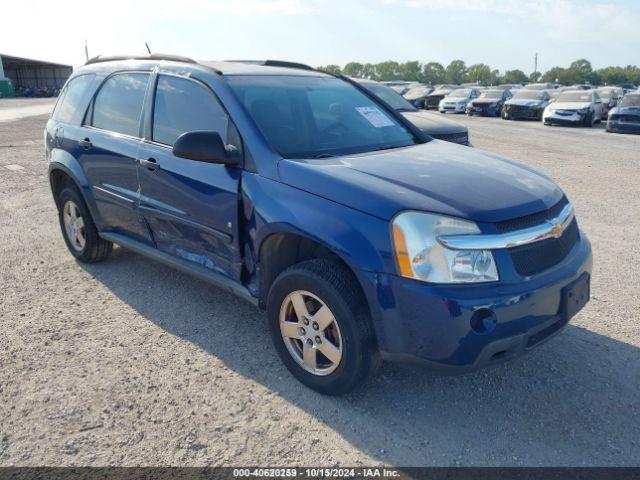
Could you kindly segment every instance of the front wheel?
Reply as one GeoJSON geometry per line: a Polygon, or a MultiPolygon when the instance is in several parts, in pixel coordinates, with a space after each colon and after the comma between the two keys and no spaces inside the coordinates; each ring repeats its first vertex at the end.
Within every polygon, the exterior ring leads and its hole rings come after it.
{"type": "Polygon", "coordinates": [[[583,120],[583,126],[587,127],[591,127],[593,126],[595,122],[594,113],[590,111],[585,115],[585,116],[583,120]]]}
{"type": "Polygon", "coordinates": [[[281,359],[290,372],[303,384],[323,394],[334,395],[343,394],[355,387],[376,370],[380,362],[365,301],[353,274],[339,263],[317,259],[303,262],[287,269],[276,279],[269,293],[267,307],[271,332],[276,349],[281,359]]]}

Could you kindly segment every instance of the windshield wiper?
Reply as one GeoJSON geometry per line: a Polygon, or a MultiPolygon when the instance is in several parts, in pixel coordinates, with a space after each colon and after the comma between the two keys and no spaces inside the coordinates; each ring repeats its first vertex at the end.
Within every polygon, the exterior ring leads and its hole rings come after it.
{"type": "Polygon", "coordinates": [[[320,153],[322,154],[318,154],[313,157],[314,159],[331,158],[336,156],[334,154],[324,153],[320,153]]]}

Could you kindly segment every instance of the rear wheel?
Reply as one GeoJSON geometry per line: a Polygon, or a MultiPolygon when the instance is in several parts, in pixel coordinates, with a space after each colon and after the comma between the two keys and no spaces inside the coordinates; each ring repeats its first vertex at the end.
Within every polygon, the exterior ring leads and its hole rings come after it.
{"type": "Polygon", "coordinates": [[[314,259],[295,265],[284,271],[275,281],[269,293],[267,307],[272,337],[280,358],[292,374],[305,385],[323,394],[336,395],[344,393],[354,388],[377,369],[380,362],[365,301],[352,273],[336,262],[314,259]]]}
{"type": "Polygon", "coordinates": [[[59,212],[59,220],[64,240],[71,254],[79,260],[86,263],[94,263],[106,259],[112,251],[113,244],[99,237],[97,229],[85,202],[76,188],[67,187],[59,195],[57,201],[59,212]]]}

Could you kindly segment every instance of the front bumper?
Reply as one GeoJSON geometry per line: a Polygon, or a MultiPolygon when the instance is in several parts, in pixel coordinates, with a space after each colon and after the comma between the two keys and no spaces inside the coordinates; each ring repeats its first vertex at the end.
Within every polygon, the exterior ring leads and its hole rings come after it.
{"type": "Polygon", "coordinates": [[[576,112],[569,115],[561,115],[557,113],[550,113],[545,115],[543,119],[544,123],[550,124],[563,125],[579,125],[583,123],[585,116],[576,112]]]}
{"type": "Polygon", "coordinates": [[[505,117],[507,119],[519,120],[522,119],[528,119],[539,120],[542,108],[538,107],[514,106],[508,105],[504,107],[505,117]]]}
{"type": "Polygon", "coordinates": [[[465,112],[469,115],[492,116],[498,116],[500,110],[499,106],[495,105],[468,105],[465,112]]]}
{"type": "Polygon", "coordinates": [[[454,104],[441,104],[438,108],[440,112],[445,113],[443,112],[460,113],[464,113],[466,109],[466,105],[454,104]]]}
{"type": "Polygon", "coordinates": [[[619,133],[629,133],[640,134],[640,122],[633,122],[609,120],[606,127],[607,131],[619,133]]]}
{"type": "Polygon", "coordinates": [[[428,110],[433,109],[437,110],[439,107],[440,102],[444,96],[442,95],[431,95],[433,96],[428,96],[425,100],[424,104],[424,108],[428,110]]]}
{"type": "Polygon", "coordinates": [[[560,331],[570,320],[563,313],[562,290],[584,275],[590,275],[592,266],[591,247],[583,233],[569,255],[560,263],[540,274],[523,278],[519,281],[471,285],[433,285],[389,274],[359,273],[371,310],[380,351],[384,359],[424,363],[438,370],[453,372],[464,372],[507,360],[525,353],[560,331]],[[472,326],[472,317],[480,310],[493,312],[495,323],[491,330],[480,332],[472,326]]]}

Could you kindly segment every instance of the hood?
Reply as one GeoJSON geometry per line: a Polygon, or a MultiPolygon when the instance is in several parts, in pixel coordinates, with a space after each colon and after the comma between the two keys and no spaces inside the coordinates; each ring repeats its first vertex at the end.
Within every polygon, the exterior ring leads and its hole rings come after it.
{"type": "Polygon", "coordinates": [[[420,111],[415,112],[401,112],[404,117],[420,129],[428,134],[450,134],[467,133],[468,128],[461,124],[447,119],[436,117],[426,112],[420,111]]]}
{"type": "Polygon", "coordinates": [[[407,94],[403,95],[406,100],[411,102],[417,100],[422,99],[427,97],[430,93],[424,92],[420,94],[410,94],[412,95],[407,94]]]}
{"type": "Polygon", "coordinates": [[[447,103],[460,103],[467,102],[469,101],[469,97],[452,97],[446,96],[441,100],[447,103]]]}
{"type": "Polygon", "coordinates": [[[524,106],[529,107],[533,107],[541,105],[544,102],[540,100],[530,99],[513,99],[513,98],[506,101],[505,104],[508,105],[524,106]]]}
{"type": "Polygon", "coordinates": [[[579,110],[591,107],[591,102],[559,102],[555,101],[549,106],[555,110],[579,110]]]}
{"type": "Polygon", "coordinates": [[[496,222],[538,212],[549,208],[560,200],[562,192],[550,179],[532,169],[489,153],[439,140],[434,140],[425,144],[378,152],[325,159],[309,160],[282,159],[278,166],[281,182],[383,219],[390,219],[401,210],[415,210],[440,213],[481,222],[496,222]]]}
{"type": "Polygon", "coordinates": [[[492,104],[496,104],[501,102],[501,99],[495,99],[484,98],[480,99],[475,99],[470,102],[471,103],[475,105],[492,104]]]}
{"type": "Polygon", "coordinates": [[[626,107],[616,107],[612,109],[612,113],[614,112],[618,114],[625,114],[640,115],[640,106],[636,107],[637,106],[628,106],[626,107]]]}

